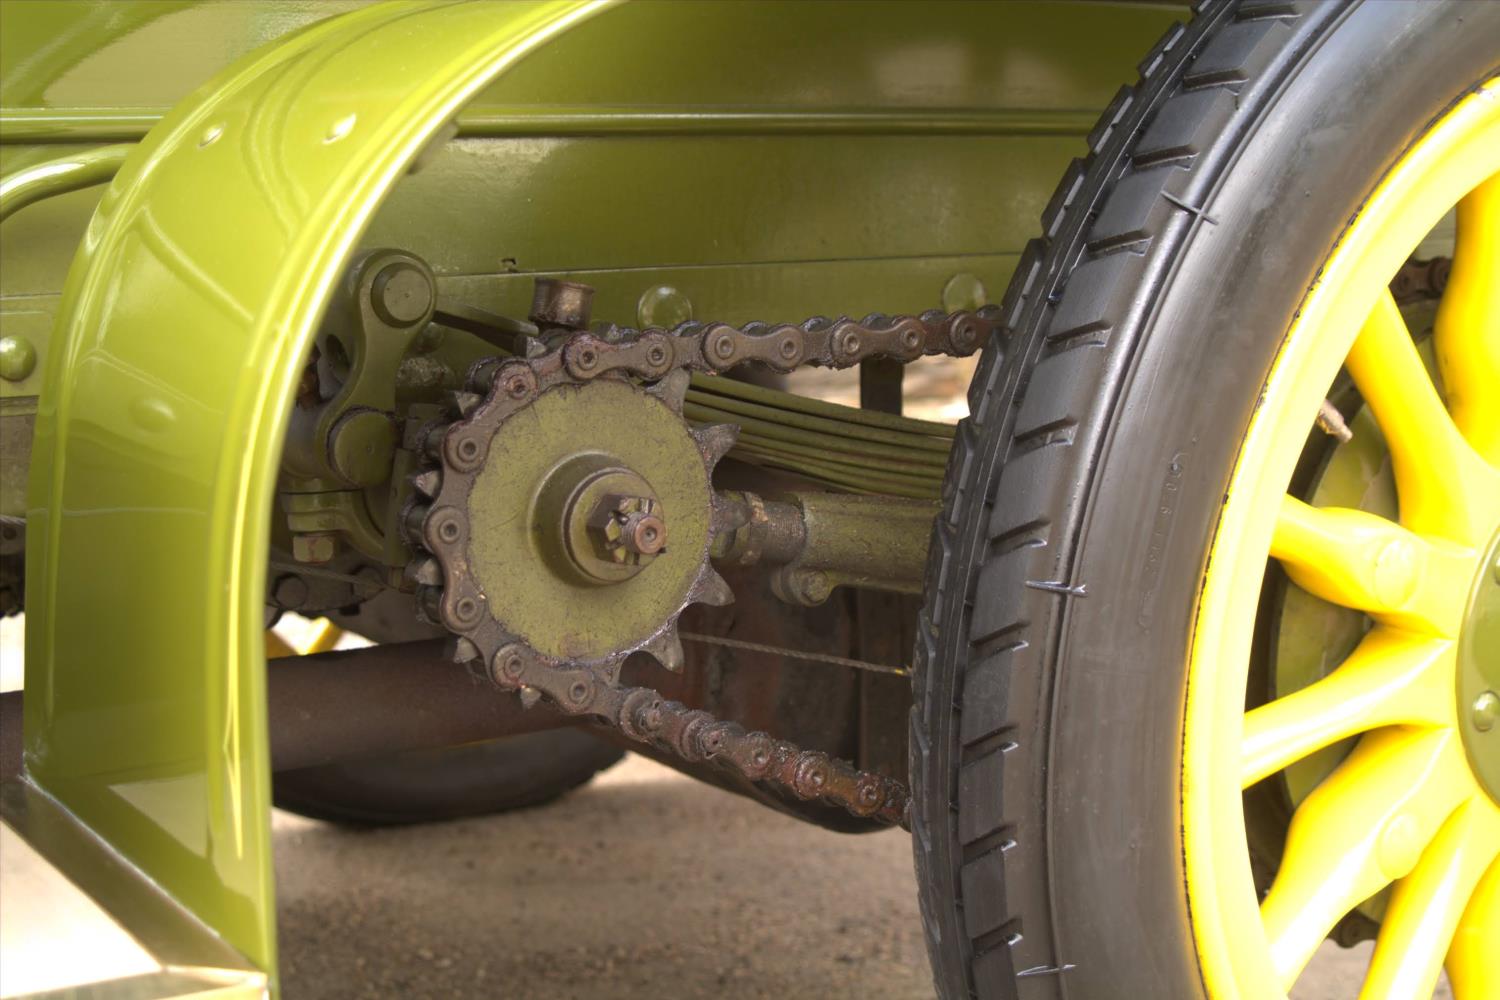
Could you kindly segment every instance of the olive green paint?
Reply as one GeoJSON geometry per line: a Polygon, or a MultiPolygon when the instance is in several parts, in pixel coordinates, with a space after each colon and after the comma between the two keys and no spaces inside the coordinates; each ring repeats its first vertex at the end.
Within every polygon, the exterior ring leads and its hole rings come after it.
{"type": "Polygon", "coordinates": [[[271,502],[288,409],[318,318],[374,208],[448,117],[519,57],[597,8],[564,2],[505,5],[371,7],[321,25],[244,59],[161,122],[131,155],[100,206],[64,290],[38,418],[28,517],[25,763],[35,781],[259,967],[273,969],[275,951],[261,622],[271,502]]]}
{"type": "MultiPolygon", "coordinates": [[[[629,323],[647,289],[667,283],[689,297],[695,316],[736,320],[930,308],[961,270],[999,289],[1067,159],[1081,152],[1081,134],[1178,9],[1137,4],[628,4],[574,25],[576,5],[531,3],[355,9],[348,17],[306,26],[360,4],[284,0],[0,3],[0,175],[145,134],[112,184],[35,201],[0,225],[0,335],[27,334],[42,360],[26,382],[0,384],[0,405],[39,412],[30,504],[26,745],[32,777],[257,966],[272,968],[274,949],[260,623],[273,483],[293,392],[322,309],[356,247],[397,246],[421,254],[448,289],[497,303],[529,292],[530,273],[589,275],[600,287],[596,317],[629,323]],[[427,148],[466,101],[459,140],[427,148]],[[88,241],[58,295],[87,225],[88,241]]],[[[458,335],[423,357],[454,370],[474,346],[458,335]]]]}
{"type": "Polygon", "coordinates": [[[70,191],[84,189],[107,181],[114,176],[133,147],[127,143],[84,150],[31,165],[12,174],[7,174],[0,182],[0,221],[29,204],[70,191]]]}
{"type": "Polygon", "coordinates": [[[475,479],[469,502],[468,556],[474,576],[500,626],[549,657],[598,660],[618,649],[641,645],[683,606],[707,556],[712,505],[708,466],[682,418],[663,401],[620,381],[600,380],[581,387],[559,386],[507,419],[490,444],[485,466],[475,479]],[[643,493],[656,501],[668,525],[667,549],[638,572],[609,585],[585,580],[570,568],[565,518],[572,495],[605,470],[618,470],[618,479],[643,485],[643,493]],[[526,586],[507,586],[507,582],[524,578],[526,586]]]}

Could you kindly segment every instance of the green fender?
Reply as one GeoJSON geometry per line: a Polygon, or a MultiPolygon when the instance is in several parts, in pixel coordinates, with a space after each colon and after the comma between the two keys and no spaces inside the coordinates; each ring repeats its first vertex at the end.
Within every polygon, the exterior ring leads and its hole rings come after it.
{"type": "Polygon", "coordinates": [[[262,623],[268,529],[281,443],[298,374],[343,263],[388,190],[466,101],[520,58],[605,5],[574,0],[381,5],[323,21],[245,57],[165,117],[130,155],[104,195],[68,276],[47,363],[28,501],[28,628],[24,747],[30,779],[90,827],[108,831],[110,845],[258,967],[273,969],[275,943],[262,623]]]}

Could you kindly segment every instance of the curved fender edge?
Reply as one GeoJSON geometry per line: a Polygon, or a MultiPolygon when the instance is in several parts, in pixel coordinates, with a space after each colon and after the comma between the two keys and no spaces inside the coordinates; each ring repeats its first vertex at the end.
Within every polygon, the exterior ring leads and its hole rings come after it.
{"type": "Polygon", "coordinates": [[[244,58],[168,115],[131,154],[102,199],[67,278],[41,400],[28,504],[28,611],[24,757],[29,778],[274,981],[275,937],[262,623],[268,534],[279,454],[295,385],[329,293],[376,207],[422,149],[469,99],[522,56],[608,4],[573,0],[517,3],[386,4],[323,21],[244,58]]]}

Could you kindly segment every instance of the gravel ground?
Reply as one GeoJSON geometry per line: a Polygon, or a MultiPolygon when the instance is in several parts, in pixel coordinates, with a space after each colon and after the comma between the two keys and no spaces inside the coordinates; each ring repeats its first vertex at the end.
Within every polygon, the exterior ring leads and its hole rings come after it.
{"type": "MultiPolygon", "coordinates": [[[[275,818],[283,980],[289,1000],[379,997],[438,998],[717,998],[806,997],[908,1000],[933,996],[919,924],[908,838],[900,830],[859,837],[827,833],[693,781],[633,755],[584,789],[548,806],[505,816],[415,828],[351,832],[279,812],[275,818]]],[[[1344,951],[1329,944],[1299,985],[1293,1000],[1347,1000],[1354,996],[1369,949],[1344,951]]]]}

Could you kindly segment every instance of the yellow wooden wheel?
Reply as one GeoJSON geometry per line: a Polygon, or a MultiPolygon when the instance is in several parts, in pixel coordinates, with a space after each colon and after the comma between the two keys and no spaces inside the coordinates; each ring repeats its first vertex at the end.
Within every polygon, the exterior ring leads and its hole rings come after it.
{"type": "Polygon", "coordinates": [[[1237,460],[1205,571],[1189,661],[1183,768],[1183,842],[1194,931],[1206,985],[1216,998],[1285,996],[1323,940],[1346,914],[1390,886],[1363,998],[1430,997],[1444,962],[1458,1000],[1500,999],[1500,79],[1493,79],[1449,110],[1410,147],[1352,221],[1288,332],[1237,460]],[[1246,711],[1247,668],[1268,556],[1299,586],[1322,600],[1367,614],[1370,628],[1353,652],[1326,677],[1246,711]],[[1385,440],[1400,505],[1394,520],[1363,510],[1314,507],[1286,492],[1316,413],[1342,367],[1352,380],[1385,440]],[[1351,736],[1355,747],[1296,807],[1272,885],[1259,899],[1248,854],[1242,791],[1351,736]],[[1436,378],[1430,376],[1386,284],[1423,237],[1455,205],[1457,222],[1453,267],[1434,329],[1436,378]]]}

